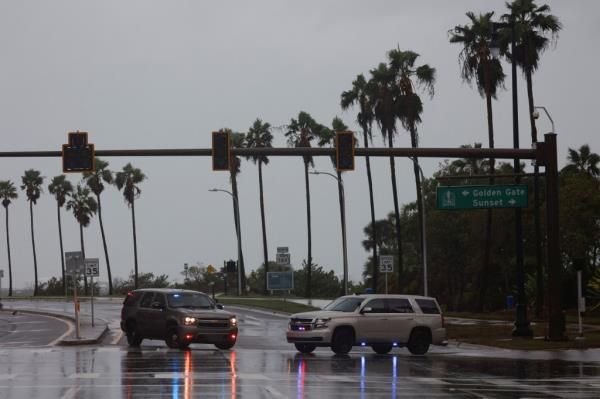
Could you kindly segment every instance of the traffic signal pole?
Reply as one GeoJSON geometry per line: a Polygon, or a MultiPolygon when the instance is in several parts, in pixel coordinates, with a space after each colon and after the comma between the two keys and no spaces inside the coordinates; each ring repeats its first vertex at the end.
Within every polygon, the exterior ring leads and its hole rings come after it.
{"type": "MultiPolygon", "coordinates": [[[[556,134],[545,134],[545,142],[538,142],[536,149],[480,148],[355,148],[355,156],[364,156],[438,158],[472,158],[515,159],[535,159],[538,164],[545,167],[546,178],[547,212],[547,236],[548,242],[547,249],[549,292],[549,340],[562,340],[565,336],[565,326],[561,300],[560,259],[558,205],[558,178],[556,134]]],[[[204,149],[138,149],[116,150],[96,150],[94,154],[98,157],[119,156],[123,157],[200,156],[212,156],[212,148],[204,149]]],[[[336,148],[303,148],[231,148],[231,156],[336,156],[336,148]]],[[[62,157],[61,151],[5,151],[0,153],[0,158],[45,157],[62,157]]]]}

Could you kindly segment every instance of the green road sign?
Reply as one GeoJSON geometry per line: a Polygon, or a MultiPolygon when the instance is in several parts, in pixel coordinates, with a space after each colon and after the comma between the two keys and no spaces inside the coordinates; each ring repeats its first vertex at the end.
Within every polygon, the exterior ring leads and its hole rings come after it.
{"type": "Polygon", "coordinates": [[[476,209],[499,208],[526,208],[528,205],[528,189],[527,185],[487,185],[483,186],[441,186],[437,187],[437,208],[449,210],[458,209],[476,209]]]}

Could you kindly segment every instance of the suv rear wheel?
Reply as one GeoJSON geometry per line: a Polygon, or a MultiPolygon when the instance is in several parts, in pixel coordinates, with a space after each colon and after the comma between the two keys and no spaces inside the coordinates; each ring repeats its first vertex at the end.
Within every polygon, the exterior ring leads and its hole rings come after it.
{"type": "Polygon", "coordinates": [[[353,331],[349,328],[343,328],[336,331],[333,338],[331,346],[332,351],[337,354],[347,354],[351,349],[354,344],[354,335],[353,331]]]}
{"type": "Polygon", "coordinates": [[[308,354],[313,352],[316,348],[316,345],[304,343],[295,343],[295,346],[298,351],[304,354],[308,354]]]}
{"type": "Polygon", "coordinates": [[[130,321],[127,325],[126,338],[129,346],[136,347],[140,345],[143,339],[143,337],[138,333],[136,324],[134,321],[130,321]]]}
{"type": "Polygon", "coordinates": [[[167,336],[165,340],[166,345],[170,348],[175,349],[179,348],[180,349],[186,349],[189,345],[189,343],[184,341],[179,335],[178,330],[176,326],[170,326],[167,331],[167,336]]]}
{"type": "Polygon", "coordinates": [[[392,348],[392,344],[374,344],[373,346],[372,344],[372,349],[378,354],[386,354],[390,352],[392,348]]]}
{"type": "Polygon", "coordinates": [[[424,355],[428,350],[431,343],[431,335],[429,331],[425,329],[420,328],[412,331],[408,342],[407,347],[412,354],[417,355],[424,355]]]}

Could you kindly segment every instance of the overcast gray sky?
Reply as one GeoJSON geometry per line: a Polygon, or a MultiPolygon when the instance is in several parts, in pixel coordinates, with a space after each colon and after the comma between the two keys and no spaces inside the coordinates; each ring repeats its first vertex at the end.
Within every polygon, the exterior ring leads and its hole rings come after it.
{"type": "MultiPolygon", "coordinates": [[[[437,68],[437,81],[433,100],[424,95],[423,122],[419,129],[422,147],[453,147],[478,141],[487,144],[485,104],[475,89],[461,81],[457,58],[460,48],[448,42],[448,29],[467,22],[465,11],[505,13],[504,1],[346,1],[231,1],[227,2],[124,0],[87,1],[0,1],[0,118],[1,150],[59,150],[69,131],[87,131],[98,149],[165,148],[210,148],[210,132],[225,127],[244,132],[258,116],[275,126],[285,125],[303,109],[326,125],[337,115],[356,130],[355,112],[342,112],[339,106],[340,92],[349,89],[354,78],[386,60],[386,52],[395,47],[419,52],[419,61],[437,68]]],[[[230,189],[227,173],[212,172],[209,157],[186,158],[106,158],[114,171],[130,161],[148,176],[136,207],[140,272],[164,273],[178,280],[184,263],[222,264],[223,259],[237,257],[231,201],[227,194],[207,192],[211,188],[230,189]]],[[[564,164],[567,148],[588,144],[599,153],[598,119],[600,2],[582,1],[546,1],[565,26],[556,45],[544,54],[533,80],[536,104],[548,107],[559,135],[559,160],[564,164]]],[[[306,256],[306,222],[302,159],[274,157],[264,171],[269,252],[272,259],[277,246],[289,246],[293,265],[297,267],[306,256]]],[[[0,159],[0,180],[9,179],[20,185],[24,169],[38,168],[46,178],[44,194],[34,209],[40,281],[60,275],[55,199],[46,193],[49,180],[62,172],[60,159],[0,159]]],[[[311,176],[314,262],[341,275],[342,266],[336,181],[326,176],[311,176]]],[[[371,220],[364,160],[358,158],[356,171],[345,173],[350,279],[359,279],[368,254],[362,249],[363,227],[371,220]]],[[[130,212],[117,189],[110,186],[103,195],[103,212],[113,276],[126,277],[134,267],[130,212]]],[[[243,248],[248,270],[263,262],[256,165],[244,161],[239,181],[243,248]]],[[[22,191],[10,209],[11,242],[15,288],[34,285],[28,206],[22,191]]],[[[380,219],[393,209],[388,159],[373,159],[376,215],[380,219]]],[[[511,91],[501,91],[493,107],[497,147],[512,146],[511,91]]],[[[409,160],[397,160],[397,178],[402,204],[416,199],[409,160]]],[[[107,279],[98,222],[95,218],[85,233],[87,256],[101,258],[101,279],[107,279]]],[[[519,108],[522,146],[530,146],[524,79],[519,72],[519,108]]],[[[63,212],[65,250],[79,250],[78,228],[72,215],[63,212]]],[[[7,270],[4,222],[0,231],[0,268],[7,270]]],[[[430,177],[441,160],[422,160],[423,171],[430,177]]],[[[409,135],[400,129],[397,146],[410,146],[409,135]]],[[[539,133],[550,131],[549,121],[543,115],[538,122],[539,133]]],[[[329,159],[317,159],[316,169],[332,171],[329,159]]],[[[275,146],[286,146],[282,130],[274,130],[275,146]]],[[[510,85],[510,68],[505,64],[508,89],[510,85]]],[[[377,132],[374,145],[383,145],[377,132]]],[[[80,175],[68,176],[76,184],[80,175]]]]}

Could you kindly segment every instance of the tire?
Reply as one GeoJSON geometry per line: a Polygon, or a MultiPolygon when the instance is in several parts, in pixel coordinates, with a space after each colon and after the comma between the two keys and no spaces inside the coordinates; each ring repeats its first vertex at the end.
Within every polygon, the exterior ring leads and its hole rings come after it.
{"type": "Polygon", "coordinates": [[[388,354],[391,350],[393,346],[391,345],[393,344],[374,344],[373,346],[372,344],[372,349],[378,354],[385,355],[383,354],[388,354]]]}
{"type": "Polygon", "coordinates": [[[411,354],[418,355],[424,355],[428,350],[431,343],[431,336],[428,330],[420,329],[416,329],[412,331],[407,347],[411,354]]]}
{"type": "Polygon", "coordinates": [[[316,348],[316,345],[304,343],[295,343],[294,345],[299,352],[305,354],[309,354],[313,352],[316,348]]]}
{"type": "Polygon", "coordinates": [[[179,335],[178,330],[176,326],[170,326],[167,331],[167,335],[165,339],[165,342],[168,347],[172,349],[179,349],[183,350],[188,348],[189,344],[190,343],[183,341],[179,335]]]}
{"type": "Polygon", "coordinates": [[[342,355],[349,353],[352,348],[354,344],[354,333],[352,329],[345,328],[335,332],[332,342],[331,347],[332,350],[335,354],[342,355]]]}
{"type": "Polygon", "coordinates": [[[136,347],[140,346],[141,342],[143,341],[143,337],[139,334],[137,330],[136,323],[132,321],[127,324],[126,338],[127,340],[128,345],[132,347],[136,347]]]}
{"type": "Polygon", "coordinates": [[[231,342],[228,341],[224,342],[215,344],[215,347],[222,350],[226,350],[230,349],[234,346],[236,342],[235,341],[231,342]]]}

